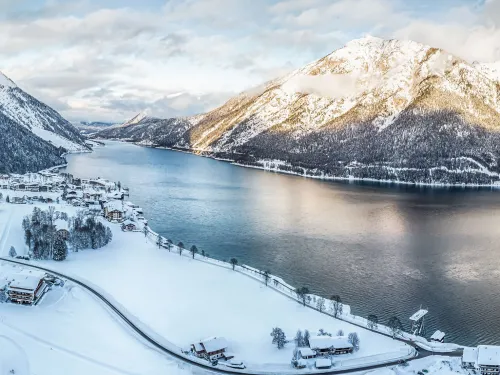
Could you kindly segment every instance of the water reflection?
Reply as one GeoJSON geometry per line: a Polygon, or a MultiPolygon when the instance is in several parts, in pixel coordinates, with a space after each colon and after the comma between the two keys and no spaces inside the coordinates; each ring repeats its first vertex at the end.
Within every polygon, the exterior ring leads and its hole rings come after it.
{"type": "Polygon", "coordinates": [[[114,143],[93,153],[69,156],[69,172],[84,177],[100,176],[120,181],[131,188],[131,199],[141,205],[154,228],[173,240],[192,244],[221,259],[238,258],[240,262],[270,270],[296,286],[307,285],[312,290],[325,296],[337,294],[353,306],[353,311],[364,316],[375,312],[382,322],[395,314],[404,322],[422,304],[430,309],[428,331],[438,328],[447,332],[447,339],[473,345],[481,339],[488,343],[500,343],[496,334],[500,329],[496,311],[500,305],[500,296],[496,291],[499,285],[498,229],[500,224],[500,192],[487,190],[438,189],[333,183],[313,180],[236,167],[229,164],[178,152],[150,149],[124,144],[114,143]]]}

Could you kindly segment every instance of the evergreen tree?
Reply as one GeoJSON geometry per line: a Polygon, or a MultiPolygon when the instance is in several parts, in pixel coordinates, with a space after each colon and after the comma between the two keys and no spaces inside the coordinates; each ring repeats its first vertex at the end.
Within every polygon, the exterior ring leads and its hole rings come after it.
{"type": "Polygon", "coordinates": [[[194,259],[196,253],[198,253],[198,250],[196,246],[194,245],[192,245],[190,249],[191,255],[192,253],[192,258],[194,259]]]}
{"type": "Polygon", "coordinates": [[[270,279],[270,271],[268,270],[266,270],[262,275],[264,279],[265,285],[267,286],[270,279]]]}
{"type": "Polygon", "coordinates": [[[66,241],[61,237],[63,236],[57,235],[54,244],[54,248],[53,259],[56,261],[62,261],[66,259],[67,255],[67,246],[66,241]]]}
{"type": "Polygon", "coordinates": [[[304,342],[304,338],[303,334],[301,330],[298,330],[295,337],[296,346],[299,347],[303,347],[305,346],[304,342]]]}
{"type": "Polygon", "coordinates": [[[167,248],[169,252],[170,252],[173,246],[173,243],[171,239],[168,239],[167,242],[167,248]]]}
{"type": "Polygon", "coordinates": [[[339,331],[338,329],[337,336],[344,336],[344,333],[342,329],[340,329],[339,331]]]}
{"type": "Polygon", "coordinates": [[[310,334],[308,330],[306,329],[304,332],[303,341],[304,339],[304,346],[310,346],[310,341],[309,343],[310,335],[310,334]]]}
{"type": "Polygon", "coordinates": [[[13,258],[17,256],[17,254],[15,248],[12,246],[11,245],[9,252],[9,256],[13,258]]]}
{"type": "Polygon", "coordinates": [[[0,303],[3,303],[7,301],[8,297],[6,291],[6,287],[8,286],[4,285],[2,289],[1,291],[0,289],[0,303]]]}
{"type": "Polygon", "coordinates": [[[179,253],[180,257],[181,256],[184,248],[184,244],[181,242],[180,241],[177,245],[179,253]]]}
{"type": "Polygon", "coordinates": [[[10,198],[8,194],[6,197],[6,203],[10,203],[10,198]]]}
{"type": "Polygon", "coordinates": [[[0,202],[3,198],[3,195],[0,191],[0,202]]]}
{"type": "Polygon", "coordinates": [[[277,328],[273,328],[271,335],[273,338],[272,343],[277,345],[278,349],[282,349],[285,346],[286,342],[286,336],[282,330],[283,329],[277,328]]]}
{"type": "Polygon", "coordinates": [[[297,289],[296,288],[296,292],[298,300],[302,302],[305,307],[307,299],[309,293],[309,289],[306,287],[302,287],[297,289]]]}

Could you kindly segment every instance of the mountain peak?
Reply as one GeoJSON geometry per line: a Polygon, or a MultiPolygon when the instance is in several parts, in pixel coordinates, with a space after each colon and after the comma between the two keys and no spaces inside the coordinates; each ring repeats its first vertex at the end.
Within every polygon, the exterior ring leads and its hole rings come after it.
{"type": "Polygon", "coordinates": [[[144,110],[132,118],[121,125],[123,127],[124,127],[136,124],[148,117],[148,110],[144,110]]]}
{"type": "Polygon", "coordinates": [[[18,86],[14,83],[14,82],[1,72],[0,73],[0,87],[14,88],[18,86]]]}

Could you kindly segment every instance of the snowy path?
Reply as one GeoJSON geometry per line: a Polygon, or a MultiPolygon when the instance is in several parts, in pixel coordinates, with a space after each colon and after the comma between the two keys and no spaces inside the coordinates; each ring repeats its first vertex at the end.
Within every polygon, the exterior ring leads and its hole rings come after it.
{"type": "MultiPolygon", "coordinates": [[[[178,359],[200,368],[208,369],[212,372],[231,374],[261,374],[270,373],[274,374],[283,373],[304,373],[303,371],[290,369],[289,371],[268,371],[264,370],[256,371],[245,371],[229,369],[221,367],[214,368],[204,361],[190,356],[185,355],[177,348],[167,341],[152,332],[147,332],[148,330],[142,323],[138,321],[122,307],[118,307],[94,287],[88,285],[80,280],[44,267],[34,266],[26,262],[0,257],[0,260],[16,264],[19,264],[47,271],[69,280],[82,287],[93,294],[140,336],[155,347],[171,357],[178,359]]],[[[316,370],[312,373],[331,374],[351,373],[353,372],[370,370],[398,364],[399,360],[404,359],[412,360],[418,358],[411,355],[406,355],[397,360],[392,359],[388,360],[382,360],[342,369],[316,370]]],[[[427,352],[421,353],[420,358],[433,354],[427,352]]]]}

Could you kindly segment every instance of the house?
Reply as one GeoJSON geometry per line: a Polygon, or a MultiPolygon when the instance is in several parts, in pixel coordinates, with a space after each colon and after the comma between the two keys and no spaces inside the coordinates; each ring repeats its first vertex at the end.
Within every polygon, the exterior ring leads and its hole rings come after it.
{"type": "Polygon", "coordinates": [[[10,203],[19,204],[25,204],[26,202],[24,198],[25,197],[20,197],[14,196],[16,197],[11,197],[10,199],[10,203]]]}
{"type": "Polygon", "coordinates": [[[137,229],[136,225],[133,221],[129,220],[125,220],[122,224],[122,230],[125,231],[133,231],[137,229]]]}
{"type": "Polygon", "coordinates": [[[332,362],[330,359],[326,358],[318,358],[317,360],[316,358],[315,365],[316,369],[327,369],[331,368],[332,364],[332,362]]]}
{"type": "Polygon", "coordinates": [[[68,221],[60,219],[57,219],[54,223],[58,235],[60,235],[64,240],[68,240],[69,236],[69,225],[68,221]]]}
{"type": "Polygon", "coordinates": [[[122,208],[122,203],[118,201],[111,201],[104,204],[104,215],[108,221],[122,221],[124,217],[123,206],[122,208]]]}
{"type": "Polygon", "coordinates": [[[353,346],[345,336],[329,337],[331,336],[313,336],[309,338],[310,349],[315,351],[317,355],[320,354],[345,354],[353,352],[353,346]]]}
{"type": "Polygon", "coordinates": [[[443,343],[444,341],[445,333],[439,330],[435,331],[437,332],[434,332],[430,339],[430,340],[435,342],[439,342],[443,343]]]}
{"type": "Polygon", "coordinates": [[[465,347],[463,351],[462,360],[462,367],[468,369],[474,369],[476,366],[478,354],[478,348],[474,347],[465,347]]]}
{"type": "Polygon", "coordinates": [[[477,361],[477,365],[482,375],[498,375],[500,371],[500,346],[484,345],[479,345],[477,349],[478,349],[477,361]]]}
{"type": "Polygon", "coordinates": [[[7,295],[12,302],[23,304],[34,304],[41,298],[47,289],[47,285],[44,281],[45,273],[43,272],[31,270],[23,270],[16,274],[12,275],[12,280],[7,287],[7,295]]]}
{"type": "Polygon", "coordinates": [[[196,356],[200,358],[204,358],[206,353],[206,352],[201,343],[196,343],[191,345],[191,350],[196,356]]]}
{"type": "Polygon", "coordinates": [[[33,192],[39,192],[40,190],[39,184],[35,183],[31,183],[26,185],[26,189],[25,190],[33,192]]]}
{"type": "Polygon", "coordinates": [[[222,337],[213,337],[204,340],[197,344],[193,344],[192,347],[195,354],[198,353],[202,356],[211,361],[224,357],[224,354],[228,346],[227,341],[222,337]]]}
{"type": "Polygon", "coordinates": [[[309,359],[317,357],[316,356],[316,352],[309,348],[300,348],[299,347],[298,352],[301,358],[305,359],[309,359]]]}
{"type": "Polygon", "coordinates": [[[39,191],[42,192],[47,192],[52,190],[52,187],[50,185],[46,185],[46,184],[44,185],[40,185],[39,187],[39,191]]]}

